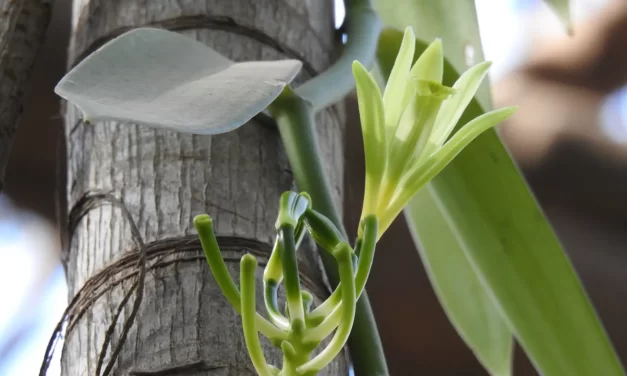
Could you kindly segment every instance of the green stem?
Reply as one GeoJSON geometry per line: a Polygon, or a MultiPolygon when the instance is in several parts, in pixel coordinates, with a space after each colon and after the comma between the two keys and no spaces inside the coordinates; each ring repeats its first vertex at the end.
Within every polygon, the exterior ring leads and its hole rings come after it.
{"type": "MultiPolygon", "coordinates": [[[[196,228],[210,269],[217,283],[224,295],[237,312],[241,314],[241,297],[237,287],[231,277],[221,255],[213,229],[213,224],[211,219],[207,214],[199,215],[194,218],[194,224],[196,228]]],[[[256,325],[262,334],[271,340],[276,341],[280,341],[287,338],[287,333],[273,325],[260,315],[256,313],[256,325]]]]}
{"type": "Polygon", "coordinates": [[[255,272],[257,268],[257,261],[254,256],[247,254],[242,257],[240,264],[241,307],[241,314],[243,330],[247,349],[252,362],[255,369],[260,376],[274,376],[275,374],[266,361],[257,332],[256,323],[256,303],[255,272]]]}
{"type": "Polygon", "coordinates": [[[356,306],[356,296],[351,253],[352,250],[348,244],[342,242],[334,253],[338,265],[340,277],[342,285],[342,298],[341,319],[337,330],[333,338],[327,347],[315,357],[303,365],[297,368],[298,374],[316,373],[331,362],[339,353],[345,344],[350,334],[354,319],[356,306]]]}
{"type": "MultiPolygon", "coordinates": [[[[314,209],[329,218],[345,236],[345,230],[340,216],[333,202],[327,178],[323,171],[314,130],[313,108],[309,103],[296,96],[288,89],[270,106],[270,110],[278,126],[296,182],[300,190],[307,192],[311,195],[314,209]]],[[[348,343],[356,374],[360,376],[374,376],[387,375],[388,371],[382,346],[372,311],[366,294],[364,292],[357,303],[357,308],[353,328],[348,343]]],[[[321,250],[320,254],[328,277],[333,287],[337,286],[339,280],[335,261],[331,255],[321,250]]],[[[351,74],[349,69],[346,74],[351,74]]]]}
{"type": "MultiPolygon", "coordinates": [[[[307,192],[312,196],[314,208],[332,221],[340,231],[346,234],[341,218],[332,200],[330,187],[323,171],[314,130],[314,112],[343,98],[354,86],[354,79],[351,73],[353,60],[359,60],[366,66],[373,65],[381,24],[372,7],[370,0],[345,0],[347,32],[348,40],[344,48],[342,55],[334,65],[324,72],[296,89],[296,96],[287,89],[270,107],[271,113],[276,121],[299,189],[307,192]]],[[[372,311],[365,292],[357,302],[355,317],[351,334],[348,342],[355,372],[360,376],[379,376],[388,374],[385,357],[372,311]]],[[[339,281],[335,260],[325,252],[320,252],[327,275],[332,285],[336,287],[339,281]]]]}
{"type": "MultiPolygon", "coordinates": [[[[312,197],[313,208],[331,220],[342,233],[342,237],[346,238],[346,233],[339,213],[332,199],[329,183],[323,169],[317,142],[317,137],[314,130],[315,124],[313,108],[310,103],[295,95],[290,89],[286,88],[277,99],[273,102],[269,108],[277,124],[299,190],[308,192],[312,197]]],[[[334,274],[337,274],[334,267],[334,274]]]]}
{"type": "Polygon", "coordinates": [[[286,317],[281,314],[278,308],[278,288],[279,286],[277,282],[273,280],[265,280],[264,283],[264,301],[265,305],[270,321],[275,325],[281,329],[285,330],[289,330],[289,322],[286,317]]]}
{"type": "Polygon", "coordinates": [[[288,306],[290,326],[292,330],[296,330],[304,328],[305,319],[304,316],[304,309],[301,292],[300,280],[297,263],[294,236],[294,228],[287,224],[285,224],[279,228],[278,234],[279,244],[279,249],[281,256],[284,278],[285,293],[288,306]]]}
{"type": "Polygon", "coordinates": [[[281,329],[285,330],[289,330],[289,323],[286,317],[281,314],[278,308],[278,288],[283,278],[283,275],[280,251],[280,243],[277,238],[269,259],[264,270],[263,283],[264,281],[264,301],[267,313],[269,318],[272,323],[281,329]]]}
{"type": "MultiPolygon", "coordinates": [[[[355,275],[355,288],[358,299],[363,292],[371,269],[373,261],[376,246],[378,222],[376,216],[372,215],[363,219],[362,224],[362,238],[358,240],[361,250],[355,275]]],[[[307,331],[305,338],[306,341],[319,341],[327,337],[337,326],[341,319],[342,305],[343,307],[343,299],[338,301],[333,307],[329,307],[332,311],[318,326],[307,331]]],[[[342,289],[338,287],[331,297],[326,301],[328,301],[342,289]]],[[[316,319],[315,315],[312,319],[316,319]]]]}
{"type": "Polygon", "coordinates": [[[369,0],[345,0],[347,32],[348,39],[338,60],[330,67],[321,74],[298,87],[295,92],[298,96],[312,104],[315,112],[341,100],[354,89],[355,83],[351,70],[353,61],[358,60],[365,66],[370,68],[373,64],[381,25],[376,13],[372,8],[369,0]]]}

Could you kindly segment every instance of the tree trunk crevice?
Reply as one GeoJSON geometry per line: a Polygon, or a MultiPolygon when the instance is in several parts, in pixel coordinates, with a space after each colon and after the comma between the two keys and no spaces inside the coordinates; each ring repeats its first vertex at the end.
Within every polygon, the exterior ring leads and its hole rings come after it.
{"type": "Polygon", "coordinates": [[[51,13],[51,0],[23,0],[15,1],[0,0],[0,193],[3,188],[5,170],[9,157],[11,143],[24,111],[24,105],[30,84],[31,75],[36,55],[45,36],[51,13]]]}

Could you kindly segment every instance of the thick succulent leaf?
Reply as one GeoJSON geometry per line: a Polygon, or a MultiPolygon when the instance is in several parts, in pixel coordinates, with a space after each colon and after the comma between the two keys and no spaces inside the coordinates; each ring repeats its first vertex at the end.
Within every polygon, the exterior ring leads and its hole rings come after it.
{"type": "MultiPolygon", "coordinates": [[[[459,248],[463,251],[489,296],[539,372],[546,375],[624,375],[624,371],[594,310],[571,264],[513,162],[494,131],[488,130],[468,146],[431,182],[429,187],[418,192],[426,199],[439,202],[438,211],[424,212],[419,222],[410,218],[412,227],[420,239],[425,237],[433,216],[443,219],[446,224],[440,231],[457,240],[459,248]]],[[[472,48],[480,58],[480,44],[473,1],[442,0],[437,2],[422,0],[412,2],[401,11],[389,7],[393,1],[376,0],[391,13],[381,12],[384,22],[401,29],[408,25],[413,25],[419,39],[430,40],[436,36],[442,38],[445,52],[452,66],[445,66],[444,84],[451,84],[457,77],[456,71],[466,70],[465,56],[461,52],[472,48]]],[[[478,91],[478,101],[473,100],[460,120],[462,124],[480,115],[484,108],[490,108],[490,99],[485,88],[478,91]]],[[[438,243],[425,246],[425,252],[449,252],[438,243]]]]}
{"type": "Polygon", "coordinates": [[[112,120],[124,123],[133,123],[191,133],[206,134],[224,133],[241,126],[268,106],[297,74],[302,64],[297,60],[261,61],[234,63],[202,43],[176,33],[152,28],[141,28],[132,30],[109,42],[85,59],[68,73],[55,88],[55,92],[80,108],[86,121],[112,120]]]}

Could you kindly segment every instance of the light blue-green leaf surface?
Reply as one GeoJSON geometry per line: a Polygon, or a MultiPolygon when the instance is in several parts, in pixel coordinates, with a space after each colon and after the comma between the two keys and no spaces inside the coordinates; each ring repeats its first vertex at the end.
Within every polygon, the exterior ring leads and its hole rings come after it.
{"type": "Polygon", "coordinates": [[[128,32],[107,43],[76,66],[57,85],[54,92],[81,108],[86,121],[94,122],[104,120],[145,125],[188,133],[213,134],[228,132],[242,125],[267,107],[293,79],[300,70],[301,62],[296,60],[258,61],[235,63],[200,42],[173,32],[150,28],[139,28],[128,32]]]}

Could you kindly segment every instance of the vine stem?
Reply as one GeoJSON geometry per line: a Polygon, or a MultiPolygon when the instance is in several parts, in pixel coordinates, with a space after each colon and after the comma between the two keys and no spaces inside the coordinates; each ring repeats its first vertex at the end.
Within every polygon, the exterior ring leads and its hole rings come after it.
{"type": "MultiPolygon", "coordinates": [[[[341,218],[333,202],[326,176],[323,171],[314,130],[314,113],[312,105],[288,89],[271,105],[270,110],[276,122],[285,146],[286,152],[293,170],[294,177],[300,190],[306,191],[311,195],[314,209],[326,216],[346,235],[341,218]]],[[[389,375],[382,346],[377,328],[367,295],[363,293],[357,303],[353,329],[348,341],[348,345],[356,374],[360,376],[374,376],[389,375]]],[[[336,262],[332,256],[325,252],[320,252],[327,275],[334,288],[339,281],[336,262]]]]}
{"type": "MultiPolygon", "coordinates": [[[[371,5],[370,0],[344,0],[346,10],[347,42],[339,59],[326,71],[292,91],[288,87],[270,107],[270,111],[278,126],[295,179],[300,190],[308,192],[311,196],[314,209],[329,218],[346,238],[346,231],[341,217],[333,202],[329,183],[323,170],[315,132],[315,112],[340,100],[354,88],[354,79],[352,73],[352,63],[356,59],[366,66],[373,66],[378,38],[381,27],[380,22],[371,5]]],[[[364,292],[357,302],[353,327],[348,343],[355,373],[360,376],[377,376],[388,375],[386,360],[376,324],[367,295],[364,292]]],[[[320,252],[326,273],[333,287],[337,286],[339,279],[337,264],[332,256],[324,252],[320,252]]]]}
{"type": "Polygon", "coordinates": [[[343,47],[342,53],[335,63],[323,72],[295,89],[295,94],[311,104],[316,112],[341,100],[355,88],[355,82],[352,72],[353,61],[357,60],[367,67],[371,67],[374,63],[378,39],[381,28],[380,21],[369,0],[344,0],[346,12],[346,26],[347,42],[343,47]]]}

